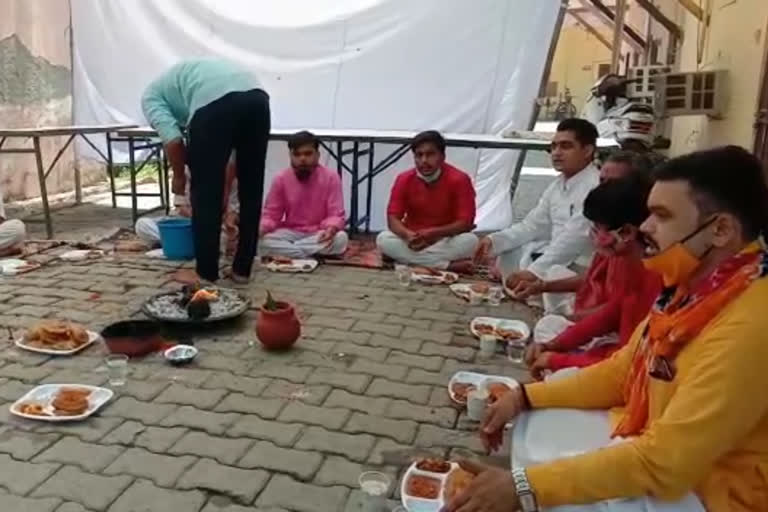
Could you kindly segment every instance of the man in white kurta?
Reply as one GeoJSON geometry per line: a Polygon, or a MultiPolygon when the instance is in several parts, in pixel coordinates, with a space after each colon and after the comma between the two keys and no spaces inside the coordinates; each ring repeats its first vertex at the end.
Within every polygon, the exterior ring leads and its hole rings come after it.
{"type": "Polygon", "coordinates": [[[21,252],[24,240],[26,236],[25,225],[21,220],[15,219],[7,219],[2,198],[2,192],[0,189],[0,257],[18,254],[21,252]]]}
{"type": "Polygon", "coordinates": [[[590,261],[593,251],[589,235],[590,224],[583,215],[583,202],[587,195],[599,182],[599,173],[593,162],[597,133],[595,127],[587,121],[579,119],[567,119],[560,123],[552,143],[552,165],[560,174],[546,189],[535,208],[520,222],[488,236],[481,241],[476,252],[476,260],[480,261],[490,254],[498,257],[497,264],[507,287],[513,290],[521,280],[545,280],[560,279],[573,275],[573,267],[587,267],[590,261]]]}

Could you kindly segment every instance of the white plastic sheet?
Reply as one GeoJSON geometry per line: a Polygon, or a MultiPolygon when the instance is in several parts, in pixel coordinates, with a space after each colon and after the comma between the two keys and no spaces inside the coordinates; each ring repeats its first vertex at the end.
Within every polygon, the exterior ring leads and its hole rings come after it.
{"type": "MultiPolygon", "coordinates": [[[[149,81],[181,58],[216,55],[240,62],[258,74],[272,98],[273,126],[282,128],[437,129],[453,132],[499,133],[511,128],[526,128],[541,78],[561,0],[278,0],[139,0],[107,2],[100,0],[73,0],[75,123],[132,122],[144,124],[138,100],[149,81]]],[[[508,190],[517,154],[509,151],[451,149],[448,159],[472,175],[478,194],[478,224],[481,229],[501,228],[512,220],[508,190]]],[[[397,172],[413,165],[408,155],[398,165],[376,178],[372,206],[374,230],[383,227],[389,190],[397,172]]],[[[288,162],[283,143],[270,146],[267,180],[288,162]]],[[[377,160],[384,157],[388,148],[378,146],[377,160]]]]}

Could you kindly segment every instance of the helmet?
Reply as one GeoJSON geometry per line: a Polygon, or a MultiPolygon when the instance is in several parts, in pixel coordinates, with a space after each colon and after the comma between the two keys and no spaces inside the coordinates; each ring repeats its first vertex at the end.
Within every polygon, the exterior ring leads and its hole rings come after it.
{"type": "Polygon", "coordinates": [[[648,148],[652,146],[654,138],[655,118],[653,106],[643,103],[632,101],[624,105],[608,111],[603,119],[597,125],[600,137],[614,139],[621,144],[626,141],[631,140],[638,141],[648,148]]]}

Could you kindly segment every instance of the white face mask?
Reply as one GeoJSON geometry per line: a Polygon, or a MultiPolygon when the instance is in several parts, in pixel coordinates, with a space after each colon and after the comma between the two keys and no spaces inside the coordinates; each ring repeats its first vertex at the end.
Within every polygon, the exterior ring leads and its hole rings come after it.
{"type": "Polygon", "coordinates": [[[429,175],[424,175],[417,170],[417,176],[424,181],[429,184],[436,182],[440,177],[442,172],[443,171],[439,168],[438,167],[437,171],[429,175]]]}

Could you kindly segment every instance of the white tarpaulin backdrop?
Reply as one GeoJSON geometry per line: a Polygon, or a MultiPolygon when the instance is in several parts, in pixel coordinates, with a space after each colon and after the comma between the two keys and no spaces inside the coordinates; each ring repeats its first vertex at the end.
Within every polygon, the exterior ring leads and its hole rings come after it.
{"type": "MultiPolygon", "coordinates": [[[[449,132],[499,133],[509,128],[526,129],[542,75],[561,0],[134,0],[128,1],[72,0],[75,123],[79,124],[125,122],[145,124],[138,100],[149,81],[180,59],[201,56],[221,56],[244,64],[257,74],[272,98],[274,128],[437,129],[449,132]]],[[[508,151],[449,149],[448,159],[472,175],[478,195],[478,225],[482,230],[503,227],[512,219],[508,188],[518,154],[508,151]]],[[[409,155],[375,180],[372,229],[383,228],[389,190],[397,172],[413,165],[409,155]]],[[[288,164],[285,145],[272,143],[268,160],[267,184],[275,172],[288,164]]],[[[388,148],[377,145],[377,157],[384,158],[388,148]]]]}

